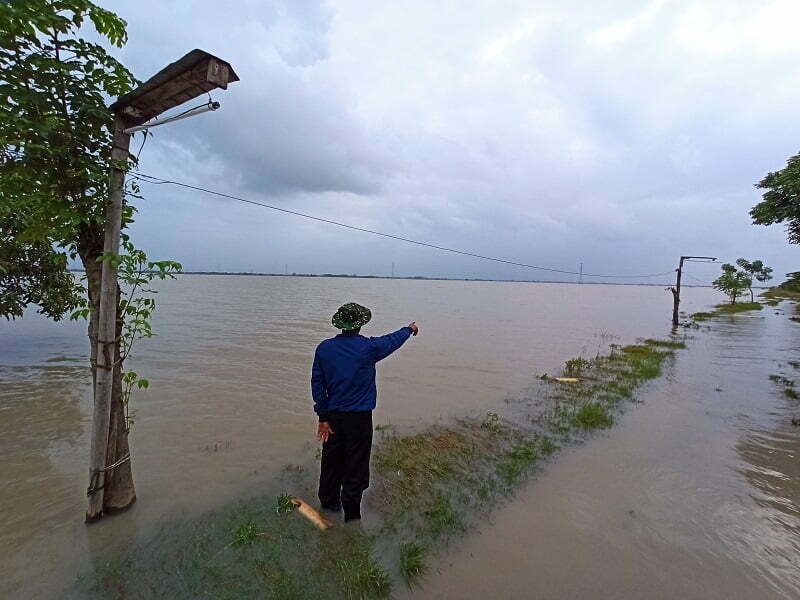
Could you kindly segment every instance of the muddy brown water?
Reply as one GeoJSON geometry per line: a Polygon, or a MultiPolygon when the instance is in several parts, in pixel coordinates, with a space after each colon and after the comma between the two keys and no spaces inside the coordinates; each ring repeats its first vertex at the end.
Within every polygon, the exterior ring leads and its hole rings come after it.
{"type": "MultiPolygon", "coordinates": [[[[159,337],[140,343],[130,366],[150,379],[152,388],[135,396],[136,422],[131,436],[138,501],[131,511],[87,528],[83,523],[91,400],[84,324],[48,322],[32,314],[0,330],[0,597],[53,598],[90,564],[102,561],[109,551],[148,537],[167,518],[196,515],[260,486],[269,489],[281,469],[315,448],[307,378],[315,343],[332,333],[327,320],[338,305],[353,299],[373,308],[374,320],[364,333],[377,335],[417,320],[423,332],[380,367],[377,422],[416,426],[489,410],[519,396],[537,374],[557,369],[569,356],[594,354],[611,343],[667,334],[671,298],[661,287],[272,277],[185,276],[162,285],[156,327],[159,337]]],[[[689,351],[681,352],[673,374],[651,386],[644,405],[629,412],[616,429],[576,450],[564,453],[480,533],[457,544],[414,595],[421,597],[581,597],[604,597],[603,584],[619,598],[642,597],[642,590],[668,590],[673,571],[681,571],[683,596],[702,597],[703,584],[717,593],[741,579],[774,594],[798,590],[796,579],[787,574],[790,548],[797,552],[797,435],[785,422],[787,402],[766,377],[796,349],[798,328],[785,317],[767,312],[758,318],[736,317],[728,327],[699,332],[689,351]],[[724,392],[709,391],[711,377],[724,392]],[[671,426],[682,435],[661,434],[671,426]]],[[[711,289],[686,288],[684,309],[701,311],[720,299],[711,289]]]]}
{"type": "Polygon", "coordinates": [[[800,599],[800,430],[791,424],[792,416],[800,413],[800,402],[786,398],[768,376],[777,373],[800,381],[800,329],[780,309],[713,320],[709,330],[693,334],[687,350],[681,351],[665,375],[637,395],[642,404],[626,412],[613,429],[556,458],[506,507],[496,513],[487,524],[442,558],[420,588],[397,595],[401,598],[597,598],[800,599]]]}

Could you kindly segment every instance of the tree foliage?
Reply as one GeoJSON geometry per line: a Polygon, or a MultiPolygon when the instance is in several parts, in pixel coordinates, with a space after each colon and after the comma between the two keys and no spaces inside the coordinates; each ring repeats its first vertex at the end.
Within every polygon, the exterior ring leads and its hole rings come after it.
{"type": "Polygon", "coordinates": [[[788,159],[786,167],[776,172],[769,172],[755,187],[765,190],[762,201],[752,208],[750,212],[754,224],[769,225],[786,222],[789,243],[800,244],[800,153],[788,159]]]}
{"type": "Polygon", "coordinates": [[[712,282],[712,286],[716,289],[726,294],[730,299],[734,305],[738,297],[752,286],[752,279],[745,273],[737,270],[736,266],[728,263],[722,264],[722,275],[712,282]]]}
{"type": "Polygon", "coordinates": [[[764,265],[762,260],[749,261],[743,258],[739,258],[736,263],[751,280],[751,284],[748,288],[752,303],[754,300],[754,296],[752,288],[752,280],[754,279],[762,283],[772,279],[772,275],[773,269],[764,265]]]}
{"type": "Polygon", "coordinates": [[[791,272],[786,274],[787,280],[780,284],[778,287],[789,291],[796,292],[800,293],[800,270],[795,272],[791,272]]]}
{"type": "MultiPolygon", "coordinates": [[[[129,70],[106,51],[103,46],[82,36],[86,27],[91,27],[110,44],[121,48],[127,41],[125,20],[88,0],[0,0],[0,222],[3,226],[1,296],[6,303],[0,304],[0,315],[17,316],[26,303],[39,303],[44,313],[58,319],[77,304],[82,307],[72,315],[88,317],[92,367],[96,366],[97,336],[102,260],[117,261],[125,290],[117,290],[120,303],[116,328],[119,340],[114,361],[110,430],[107,449],[109,464],[128,454],[125,384],[139,381],[135,374],[123,380],[122,364],[133,340],[151,335],[149,321],[154,305],[152,294],[136,295],[136,288],[156,277],[165,277],[181,267],[171,261],[153,262],[132,246],[126,234],[123,254],[106,257],[103,252],[104,215],[109,189],[109,165],[112,142],[113,116],[107,108],[108,101],[130,91],[137,82],[129,70]],[[86,294],[78,304],[66,270],[67,260],[79,257],[86,271],[86,294]]],[[[104,505],[108,510],[128,507],[135,497],[129,460],[105,474],[104,505]]],[[[132,222],[135,210],[127,193],[123,210],[123,228],[132,222]]],[[[133,169],[136,160],[131,156],[122,168],[133,169]]]]}
{"type": "Polygon", "coordinates": [[[87,0],[26,0],[0,3],[0,128],[0,197],[4,211],[25,214],[25,226],[19,233],[19,239],[57,244],[75,258],[80,238],[99,235],[108,188],[108,162],[110,157],[112,116],[106,108],[107,99],[130,91],[135,82],[133,75],[100,45],[78,37],[79,30],[87,19],[113,44],[120,46],[126,41],[125,22],[87,0]]]}
{"type": "Polygon", "coordinates": [[[25,225],[9,214],[0,217],[0,315],[10,319],[22,316],[27,305],[39,305],[39,313],[58,321],[69,311],[83,303],[83,291],[70,272],[66,270],[66,255],[55,251],[48,242],[25,241],[19,237],[20,230],[25,225]]]}

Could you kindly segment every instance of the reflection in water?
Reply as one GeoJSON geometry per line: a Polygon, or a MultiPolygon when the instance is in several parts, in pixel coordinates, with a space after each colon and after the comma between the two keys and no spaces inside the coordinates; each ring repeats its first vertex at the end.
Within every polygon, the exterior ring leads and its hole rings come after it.
{"type": "MultiPolygon", "coordinates": [[[[84,457],[86,416],[80,400],[83,393],[89,391],[88,386],[77,383],[88,379],[88,368],[72,366],[51,366],[61,361],[51,361],[43,367],[0,367],[0,481],[2,485],[0,496],[0,543],[3,548],[23,548],[32,544],[46,549],[54,529],[63,528],[77,517],[71,510],[82,490],[84,469],[78,467],[84,457]]],[[[29,569],[32,557],[23,553],[13,552],[3,558],[4,568],[12,572],[29,569]]],[[[43,559],[47,554],[46,550],[38,556],[43,559]]]]}
{"type": "Polygon", "coordinates": [[[783,519],[776,515],[775,523],[786,526],[795,533],[800,533],[798,526],[800,522],[800,460],[797,430],[785,419],[781,427],[775,431],[766,431],[754,432],[744,437],[736,447],[742,458],[747,463],[742,469],[742,473],[756,490],[752,498],[761,506],[771,512],[778,511],[785,513],[788,518],[783,519]]]}

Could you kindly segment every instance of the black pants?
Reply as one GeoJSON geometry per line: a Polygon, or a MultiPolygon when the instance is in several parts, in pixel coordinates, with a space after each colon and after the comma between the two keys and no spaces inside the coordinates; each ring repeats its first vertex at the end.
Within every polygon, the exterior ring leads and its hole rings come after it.
{"type": "Polygon", "coordinates": [[[319,498],[323,507],[332,510],[344,509],[345,521],[360,518],[360,504],[363,491],[369,486],[369,466],[373,431],[371,410],[361,412],[328,412],[328,421],[333,433],[323,445],[319,491],[319,498]]]}

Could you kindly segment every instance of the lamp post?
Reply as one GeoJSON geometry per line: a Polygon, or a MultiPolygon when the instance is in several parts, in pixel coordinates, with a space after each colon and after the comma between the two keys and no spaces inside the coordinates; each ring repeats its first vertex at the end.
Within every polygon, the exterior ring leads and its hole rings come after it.
{"type": "Polygon", "coordinates": [[[673,295],[673,314],[672,319],[673,327],[677,327],[679,324],[679,311],[682,271],[684,262],[689,261],[712,262],[717,260],[716,257],[682,256],[681,255],[678,268],[676,270],[676,286],[667,288],[673,295]]]}
{"type": "Polygon", "coordinates": [[[114,113],[114,126],[110,170],[110,193],[106,209],[104,232],[104,258],[102,267],[96,353],[96,370],[90,456],[90,476],[86,521],[90,522],[103,517],[104,485],[107,473],[130,458],[114,456],[108,463],[109,430],[114,372],[119,367],[115,359],[118,342],[116,333],[118,293],[117,262],[114,258],[119,252],[124,196],[124,183],[129,157],[130,129],[141,125],[165,111],[217,88],[227,89],[228,83],[240,81],[230,64],[206,52],[196,49],[166,67],[140,86],[121,97],[108,108],[114,113]]]}

